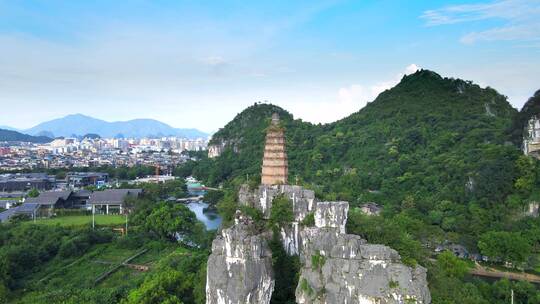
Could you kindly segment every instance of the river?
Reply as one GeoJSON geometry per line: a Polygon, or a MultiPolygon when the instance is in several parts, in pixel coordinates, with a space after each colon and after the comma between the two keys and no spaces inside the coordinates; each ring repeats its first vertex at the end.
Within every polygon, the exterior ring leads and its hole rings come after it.
{"type": "Polygon", "coordinates": [[[194,201],[187,204],[187,206],[190,210],[194,212],[196,216],[199,221],[203,222],[207,230],[214,230],[220,227],[221,221],[221,217],[215,211],[211,211],[203,212],[204,208],[208,207],[207,203],[199,201],[194,201]]]}

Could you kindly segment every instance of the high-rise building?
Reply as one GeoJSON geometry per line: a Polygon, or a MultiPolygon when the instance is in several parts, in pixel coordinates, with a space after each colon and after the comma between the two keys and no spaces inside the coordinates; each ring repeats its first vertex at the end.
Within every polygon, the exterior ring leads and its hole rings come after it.
{"type": "Polygon", "coordinates": [[[264,152],[261,179],[261,184],[268,185],[287,184],[288,176],[288,161],[285,146],[285,141],[284,130],[280,125],[279,115],[274,112],[271,123],[267,130],[264,152]]]}

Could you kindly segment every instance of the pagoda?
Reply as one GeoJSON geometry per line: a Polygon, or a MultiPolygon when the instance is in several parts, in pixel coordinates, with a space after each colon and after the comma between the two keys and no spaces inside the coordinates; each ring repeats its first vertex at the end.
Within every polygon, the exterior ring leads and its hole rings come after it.
{"type": "Polygon", "coordinates": [[[287,184],[288,176],[288,163],[285,145],[284,129],[280,125],[279,115],[275,112],[272,116],[271,124],[267,130],[264,153],[261,178],[261,184],[266,185],[272,185],[287,184]]]}

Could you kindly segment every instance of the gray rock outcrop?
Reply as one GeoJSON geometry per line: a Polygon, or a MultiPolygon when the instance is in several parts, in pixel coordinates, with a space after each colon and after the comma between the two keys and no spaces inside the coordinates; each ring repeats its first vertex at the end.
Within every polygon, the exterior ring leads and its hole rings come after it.
{"type": "Polygon", "coordinates": [[[315,215],[314,216],[315,222],[315,226],[319,228],[334,228],[338,229],[339,233],[345,233],[345,228],[348,216],[349,205],[348,202],[318,202],[316,205],[315,215]]]}
{"type": "Polygon", "coordinates": [[[528,121],[525,127],[523,140],[522,145],[523,152],[525,155],[529,155],[540,159],[540,118],[537,116],[532,116],[528,121]]]}
{"type": "MultiPolygon", "coordinates": [[[[239,204],[262,210],[264,218],[269,218],[273,199],[279,195],[283,195],[291,200],[294,213],[294,221],[281,229],[280,234],[283,245],[289,255],[299,254],[302,265],[299,283],[296,289],[296,302],[307,304],[337,303],[386,304],[410,303],[429,304],[431,300],[426,278],[426,270],[420,266],[412,268],[402,264],[399,254],[394,250],[386,246],[369,244],[359,236],[346,234],[345,230],[349,206],[347,202],[316,202],[313,191],[304,189],[298,186],[279,185],[275,186],[262,186],[253,190],[244,185],[239,191],[239,204]],[[301,222],[311,213],[314,220],[314,227],[305,227],[301,222]]],[[[249,219],[237,214],[235,225],[229,229],[224,229],[219,237],[214,240],[212,251],[208,264],[207,291],[207,304],[269,303],[274,286],[270,253],[266,241],[268,237],[255,231],[249,219]]]]}
{"type": "Polygon", "coordinates": [[[257,189],[251,190],[248,185],[242,185],[239,191],[239,204],[241,205],[253,207],[262,211],[264,218],[268,219],[270,216],[270,211],[272,206],[272,202],[275,197],[279,195],[283,195],[288,198],[292,202],[295,221],[302,221],[306,215],[314,210],[315,196],[314,191],[305,189],[300,186],[290,185],[260,185],[257,189]]]}
{"type": "Polygon", "coordinates": [[[399,254],[394,250],[386,246],[369,244],[359,236],[345,234],[348,206],[348,202],[317,202],[315,217],[316,227],[305,228],[300,232],[301,246],[299,251],[302,264],[301,274],[296,291],[296,297],[297,303],[313,304],[335,303],[389,304],[414,303],[423,304],[430,303],[431,299],[426,278],[426,270],[420,266],[412,268],[402,264],[399,254]]]}
{"type": "Polygon", "coordinates": [[[234,224],[231,228],[222,230],[221,235],[214,240],[212,246],[212,252],[208,260],[207,269],[206,304],[266,304],[270,302],[274,286],[274,281],[272,269],[272,256],[264,235],[258,234],[250,218],[237,213],[234,224]]]}
{"type": "Polygon", "coordinates": [[[243,185],[239,191],[239,204],[255,208],[263,212],[264,218],[269,219],[273,199],[279,195],[283,195],[291,201],[293,207],[294,221],[281,229],[280,233],[283,246],[286,251],[289,255],[299,255],[300,233],[301,227],[300,222],[304,220],[307,215],[315,212],[315,206],[316,204],[314,191],[305,189],[300,186],[288,185],[262,185],[252,191],[247,185],[243,185]]]}
{"type": "Polygon", "coordinates": [[[299,282],[296,292],[297,303],[361,303],[365,304],[410,303],[426,304],[431,301],[426,279],[426,270],[420,266],[413,268],[401,264],[399,254],[394,250],[386,246],[368,244],[358,236],[338,233],[335,228],[307,228],[301,234],[302,241],[301,258],[303,265],[299,282]]]}

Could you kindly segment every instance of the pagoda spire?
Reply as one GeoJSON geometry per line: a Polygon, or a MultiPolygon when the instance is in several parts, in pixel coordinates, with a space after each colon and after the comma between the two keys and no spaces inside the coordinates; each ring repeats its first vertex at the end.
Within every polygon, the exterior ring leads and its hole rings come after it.
{"type": "Polygon", "coordinates": [[[263,161],[261,179],[261,184],[268,185],[287,184],[288,176],[288,161],[285,146],[285,141],[284,130],[280,125],[280,119],[278,113],[273,113],[271,123],[267,131],[265,144],[263,161]]]}

